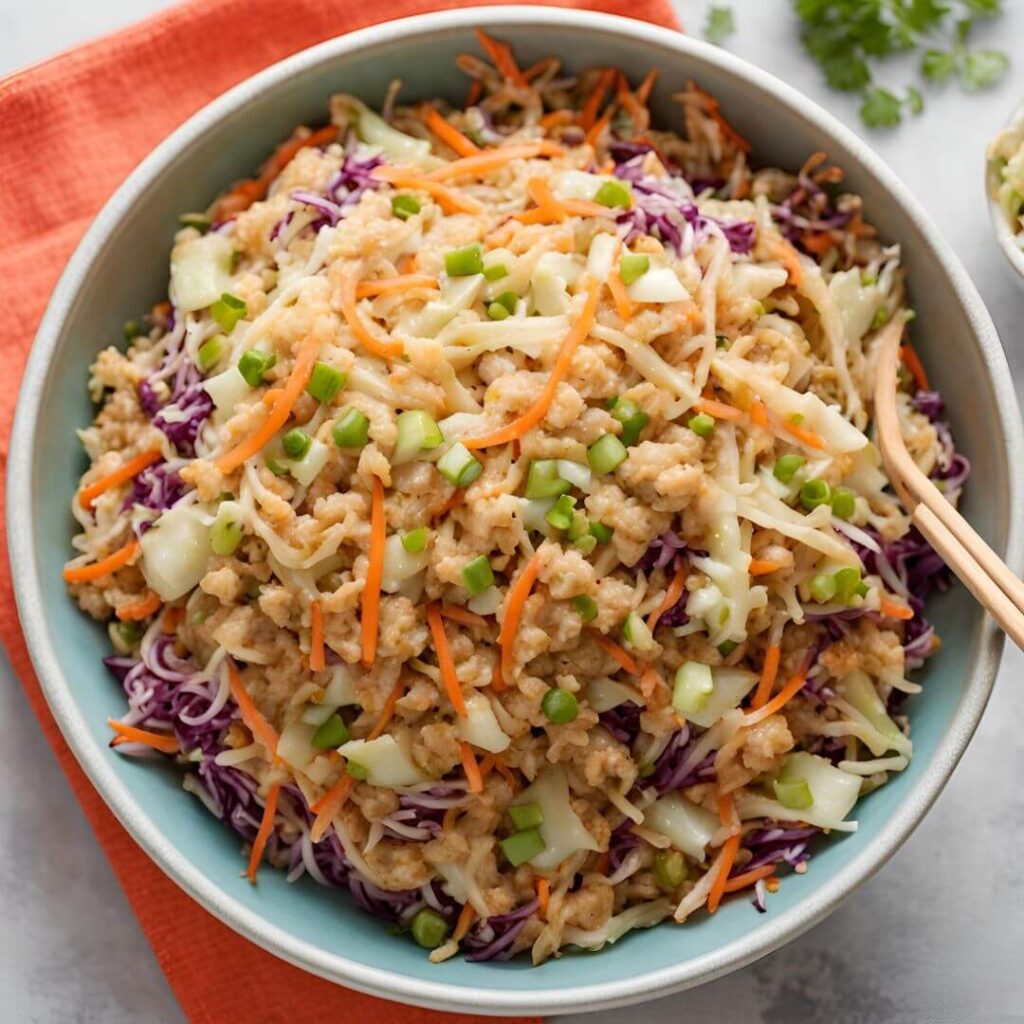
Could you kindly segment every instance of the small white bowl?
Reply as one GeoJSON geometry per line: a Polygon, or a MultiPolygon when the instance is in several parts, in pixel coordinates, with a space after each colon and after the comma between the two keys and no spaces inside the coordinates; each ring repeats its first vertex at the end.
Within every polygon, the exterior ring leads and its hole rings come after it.
{"type": "MultiPolygon", "coordinates": [[[[992,160],[986,159],[985,168],[985,186],[990,216],[996,239],[1005,257],[1016,275],[1018,285],[1024,289],[1024,233],[1015,233],[997,197],[1000,181],[997,168],[992,160]]],[[[1016,127],[1024,123],[1024,103],[1020,103],[1001,130],[1016,127]]]]}

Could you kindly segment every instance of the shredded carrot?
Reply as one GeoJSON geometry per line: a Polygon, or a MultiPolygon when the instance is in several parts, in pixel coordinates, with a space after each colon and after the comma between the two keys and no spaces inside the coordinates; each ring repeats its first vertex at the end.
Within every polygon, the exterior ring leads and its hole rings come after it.
{"type": "Polygon", "coordinates": [[[780,238],[771,248],[774,256],[782,263],[788,274],[789,283],[798,288],[802,286],[804,277],[798,253],[790,243],[780,238]]]}
{"type": "Polygon", "coordinates": [[[442,619],[440,607],[435,601],[427,605],[426,614],[443,683],[450,702],[461,717],[467,717],[467,710],[442,619]]]}
{"type": "Polygon", "coordinates": [[[232,660],[227,658],[227,668],[229,675],[231,693],[238,707],[241,719],[255,739],[262,743],[271,755],[276,759],[276,751],[279,738],[276,730],[260,712],[246,690],[241,676],[232,660]]]}
{"type": "Polygon", "coordinates": [[[746,417],[741,410],[722,402],[707,398],[701,398],[695,403],[695,407],[700,411],[717,419],[728,421],[740,421],[746,417]]]}
{"type": "Polygon", "coordinates": [[[266,845],[274,826],[277,805],[281,787],[281,783],[275,783],[269,787],[259,828],[252,846],[247,873],[250,883],[255,884],[258,868],[263,856],[266,845]]]}
{"type": "Polygon", "coordinates": [[[757,400],[753,400],[750,404],[749,413],[749,418],[754,425],[767,429],[769,424],[767,407],[761,402],[757,400]]]}
{"type": "Polygon", "coordinates": [[[527,411],[505,426],[481,437],[467,439],[462,442],[468,449],[481,449],[508,442],[521,437],[543,420],[554,399],[559,384],[569,373],[573,356],[577,348],[588,336],[595,317],[601,285],[595,281],[589,281],[587,287],[587,297],[579,318],[574,322],[561,347],[541,396],[527,411]]]}
{"type": "Polygon", "coordinates": [[[599,855],[594,867],[595,872],[606,876],[609,873],[611,866],[610,852],[606,850],[599,855]]]}
{"type": "Polygon", "coordinates": [[[541,59],[531,66],[523,71],[523,77],[526,82],[529,83],[553,67],[556,71],[560,61],[556,58],[550,57],[541,59]]]}
{"type": "MultiPolygon", "coordinates": [[[[709,913],[714,914],[717,909],[725,890],[726,883],[740,845],[741,837],[739,833],[735,832],[726,841],[723,847],[719,862],[716,876],[708,896],[707,907],[709,913]]],[[[734,810],[732,793],[719,796],[719,814],[723,826],[729,826],[733,824],[734,810]]]]}
{"type": "Polygon", "coordinates": [[[678,602],[684,590],[687,568],[681,566],[675,574],[668,587],[661,603],[648,617],[646,624],[648,628],[653,634],[661,617],[678,602]]]}
{"type": "Polygon", "coordinates": [[[463,740],[459,745],[460,751],[460,757],[469,787],[471,793],[478,794],[483,792],[484,785],[479,766],[470,745],[463,740]]]}
{"type": "Polygon", "coordinates": [[[780,880],[777,876],[773,875],[766,879],[765,886],[769,893],[776,893],[779,889],[781,884],[780,880]]]}
{"type": "Polygon", "coordinates": [[[879,609],[882,615],[892,618],[906,621],[914,618],[914,613],[912,609],[900,603],[892,601],[885,597],[881,597],[880,602],[879,609]]]}
{"type": "Polygon", "coordinates": [[[129,604],[120,606],[116,610],[116,617],[122,621],[136,621],[144,619],[155,613],[161,606],[162,600],[155,592],[149,591],[142,599],[129,604]]]}
{"type": "Polygon", "coordinates": [[[467,109],[476,105],[482,96],[483,92],[483,88],[482,84],[478,79],[474,79],[471,84],[467,94],[464,109],[467,109]]]}
{"type": "Polygon", "coordinates": [[[458,917],[455,928],[452,934],[452,939],[456,942],[460,942],[467,934],[476,916],[476,912],[471,904],[467,902],[463,906],[458,917]]]}
{"type": "Polygon", "coordinates": [[[496,769],[502,776],[514,793],[519,787],[515,775],[501,754],[492,754],[491,758],[496,769]]]}
{"type": "Polygon", "coordinates": [[[122,568],[132,561],[139,549],[139,544],[137,540],[133,539],[121,548],[106,557],[95,562],[80,566],[66,567],[63,571],[63,578],[67,583],[89,582],[99,579],[122,568]]]}
{"type": "Polygon", "coordinates": [[[641,84],[637,89],[635,94],[638,101],[646,106],[649,102],[650,96],[659,73],[659,69],[653,66],[641,84]]]}
{"type": "Polygon", "coordinates": [[[594,631],[592,634],[597,643],[628,673],[636,675],[638,671],[638,666],[636,660],[622,647],[604,634],[594,631]]]}
{"type": "Polygon", "coordinates": [[[402,355],[403,348],[400,343],[392,340],[382,341],[372,334],[360,317],[356,304],[358,293],[358,286],[353,276],[345,276],[337,292],[338,304],[349,327],[361,345],[371,353],[389,361],[402,355]]]}
{"type": "Polygon", "coordinates": [[[162,458],[162,452],[158,449],[152,449],[144,452],[122,464],[118,469],[83,487],[78,494],[78,499],[82,508],[90,510],[95,499],[108,490],[133,478],[150,465],[162,458]]]}
{"type": "Polygon", "coordinates": [[[308,382],[321,345],[320,337],[311,333],[301,344],[292,369],[281,395],[262,424],[233,448],[218,457],[215,464],[222,474],[229,474],[266,445],[287,421],[294,405],[304,390],[308,382]]]}
{"type": "MultiPolygon", "coordinates": [[[[780,711],[802,688],[805,681],[808,666],[806,660],[799,670],[790,678],[779,692],[769,701],[746,713],[743,726],[750,726],[780,711]]],[[[761,683],[755,695],[755,701],[761,694],[761,683]]],[[[762,683],[765,681],[762,675],[762,683]]]]}
{"type": "Polygon", "coordinates": [[[283,395],[284,388],[274,387],[268,389],[264,394],[262,400],[264,404],[270,408],[272,408],[280,398],[283,395]]]}
{"type": "Polygon", "coordinates": [[[913,378],[918,389],[926,391],[931,390],[927,374],[915,350],[909,343],[904,343],[900,350],[901,359],[913,378]]]}
{"type": "Polygon", "coordinates": [[[311,628],[309,662],[310,669],[315,672],[323,671],[326,666],[324,640],[324,622],[322,608],[318,600],[311,603],[311,628]]]}
{"type": "Polygon", "coordinates": [[[355,295],[357,299],[377,296],[391,292],[409,290],[417,288],[439,289],[440,285],[437,279],[428,275],[416,274],[405,274],[399,276],[359,282],[356,287],[355,295]]]}
{"type": "Polygon", "coordinates": [[[618,76],[617,97],[618,104],[630,115],[637,130],[642,131],[646,129],[649,119],[649,115],[644,105],[638,101],[630,89],[628,80],[624,73],[620,72],[618,76]]]}
{"type": "Polygon", "coordinates": [[[751,145],[741,134],[736,131],[720,112],[718,100],[709,94],[690,83],[690,88],[701,100],[701,106],[716,123],[724,136],[745,153],[749,153],[752,149],[751,145]]]}
{"type": "Polygon", "coordinates": [[[534,554],[511,585],[508,592],[505,614],[499,633],[500,661],[502,689],[512,677],[514,665],[513,648],[519,625],[526,603],[540,570],[541,556],[539,552],[534,554]]]}
{"type": "Polygon", "coordinates": [[[625,322],[630,321],[633,315],[633,304],[628,295],[617,267],[613,267],[607,278],[607,283],[616,307],[619,316],[625,322]]]}
{"type": "Polygon", "coordinates": [[[541,117],[538,122],[539,126],[545,130],[555,127],[567,125],[572,123],[574,119],[572,112],[566,109],[562,109],[549,112],[541,117]]]}
{"type": "Polygon", "coordinates": [[[539,910],[541,918],[547,921],[550,898],[550,884],[547,878],[538,877],[535,882],[537,896],[539,903],[539,910]]]}
{"type": "MultiPolygon", "coordinates": [[[[549,140],[540,140],[535,142],[516,144],[486,150],[474,155],[451,162],[424,175],[421,180],[435,184],[464,176],[479,176],[501,167],[517,159],[527,159],[562,155],[564,148],[549,140]]],[[[386,168],[377,168],[373,173],[378,176],[383,176],[380,172],[386,172],[386,168]]]]}
{"type": "Polygon", "coordinates": [[[179,744],[176,738],[172,735],[157,733],[137,728],[109,717],[107,721],[109,727],[117,734],[111,745],[115,746],[125,743],[140,743],[164,753],[174,754],[179,752],[179,744]]]}
{"type": "Polygon", "coordinates": [[[783,567],[782,563],[769,560],[752,559],[750,563],[748,573],[753,577],[770,574],[777,571],[783,567]]]}
{"type": "Polygon", "coordinates": [[[644,697],[649,700],[658,689],[665,687],[665,682],[663,678],[657,671],[652,664],[648,663],[643,669],[640,678],[639,687],[644,697]]]}
{"type": "Polygon", "coordinates": [[[801,443],[808,447],[818,450],[824,450],[826,447],[825,441],[816,433],[801,426],[788,419],[783,419],[779,421],[783,429],[801,443]]]}
{"type": "Polygon", "coordinates": [[[611,106],[600,119],[596,121],[586,134],[585,138],[585,142],[593,148],[596,148],[604,132],[610,124],[614,111],[614,106],[611,106]]]}
{"type": "Polygon", "coordinates": [[[367,669],[373,665],[377,651],[380,599],[386,536],[386,521],[383,482],[374,475],[371,496],[371,532],[368,556],[369,563],[362,597],[361,618],[361,662],[367,669]]]}
{"type": "Polygon", "coordinates": [[[473,626],[487,626],[488,622],[486,618],[458,605],[443,604],[439,607],[441,616],[464,625],[473,626]]]}
{"type": "Polygon", "coordinates": [[[480,148],[450,123],[432,107],[427,107],[421,116],[430,131],[460,156],[466,157],[479,153],[480,148]]]}
{"type": "Polygon", "coordinates": [[[510,46],[494,39],[482,29],[478,28],[476,33],[479,43],[488,55],[496,68],[506,80],[519,87],[525,88],[528,84],[513,56],[510,46]]]}
{"type": "Polygon", "coordinates": [[[466,493],[465,489],[457,489],[446,501],[439,505],[428,511],[429,518],[432,520],[440,519],[458,507],[464,504],[466,500],[466,493]]]}
{"type": "Polygon", "coordinates": [[[179,605],[166,608],[162,617],[161,624],[161,630],[165,635],[173,635],[185,617],[186,610],[184,605],[179,605]]]}
{"type": "MultiPolygon", "coordinates": [[[[420,174],[408,169],[384,165],[374,169],[372,176],[380,180],[385,181],[398,188],[405,188],[426,192],[439,204],[444,212],[448,214],[461,212],[472,214],[481,214],[485,208],[481,202],[441,183],[434,177],[420,174]]],[[[462,162],[455,161],[439,169],[444,171],[462,162]]],[[[475,157],[465,159],[482,159],[488,156],[487,152],[475,157]]]]}
{"type": "Polygon", "coordinates": [[[822,256],[836,244],[831,231],[823,231],[817,232],[805,231],[801,233],[800,240],[804,248],[818,256],[822,256]]]}
{"type": "Polygon", "coordinates": [[[480,760],[479,765],[479,770],[482,781],[486,781],[490,774],[495,768],[495,754],[489,754],[480,760]]]}
{"type": "Polygon", "coordinates": [[[598,112],[607,92],[615,80],[618,72],[613,68],[606,68],[599,75],[596,86],[588,96],[581,109],[578,120],[579,125],[585,130],[589,130],[594,124],[598,116],[598,112]]]}
{"type": "Polygon", "coordinates": [[[457,806],[451,806],[445,811],[442,822],[442,828],[445,833],[450,833],[454,828],[461,809],[457,806]]]}
{"type": "Polygon", "coordinates": [[[369,740],[375,739],[382,735],[386,727],[394,716],[397,704],[404,692],[404,684],[400,679],[389,693],[378,719],[368,735],[369,740]]]}
{"type": "Polygon", "coordinates": [[[776,871],[777,864],[766,864],[742,874],[734,876],[726,881],[723,892],[727,893],[736,892],[772,875],[776,871]]]}

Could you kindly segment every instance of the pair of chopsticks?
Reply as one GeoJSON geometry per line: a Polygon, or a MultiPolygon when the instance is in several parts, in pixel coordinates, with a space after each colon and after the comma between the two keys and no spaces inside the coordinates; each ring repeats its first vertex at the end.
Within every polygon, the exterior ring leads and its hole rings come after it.
{"type": "Polygon", "coordinates": [[[1024,585],[919,468],[905,446],[899,424],[896,400],[900,342],[904,327],[902,315],[893,318],[880,334],[874,396],[877,445],[889,476],[918,529],[958,577],[1018,647],[1024,649],[1024,585]]]}

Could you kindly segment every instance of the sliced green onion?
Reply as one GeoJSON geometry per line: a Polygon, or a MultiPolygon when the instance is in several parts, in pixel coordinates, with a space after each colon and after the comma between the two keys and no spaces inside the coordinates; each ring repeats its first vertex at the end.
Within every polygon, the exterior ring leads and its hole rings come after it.
{"type": "Polygon", "coordinates": [[[589,530],[592,536],[601,544],[608,543],[611,539],[614,533],[613,529],[608,527],[604,524],[599,522],[591,522],[589,530]]]}
{"type": "Polygon", "coordinates": [[[598,614],[598,607],[595,599],[587,595],[578,595],[572,598],[572,603],[574,608],[577,612],[584,623],[587,623],[595,620],[598,614]]]}
{"type": "Polygon", "coordinates": [[[884,307],[880,307],[876,312],[872,320],[871,327],[877,330],[886,324],[891,316],[889,310],[884,307]]]}
{"type": "Polygon", "coordinates": [[[289,468],[283,463],[277,459],[270,456],[265,457],[266,466],[275,476],[282,477],[289,475],[289,468]]]}
{"type": "Polygon", "coordinates": [[[845,520],[850,519],[854,513],[855,509],[855,493],[847,488],[840,487],[834,489],[832,493],[831,503],[833,514],[839,518],[845,520]]]}
{"type": "Polygon", "coordinates": [[[683,854],[677,850],[661,850],[656,853],[653,868],[653,874],[658,885],[665,891],[675,891],[687,878],[689,874],[688,868],[683,854]]]}
{"type": "Polygon", "coordinates": [[[833,574],[825,573],[818,573],[812,579],[810,583],[810,592],[815,601],[822,603],[826,603],[832,600],[836,595],[836,582],[833,574]]]}
{"type": "Polygon", "coordinates": [[[610,473],[629,457],[626,447],[618,437],[612,434],[605,434],[590,446],[587,451],[587,460],[593,470],[599,473],[610,473]]]}
{"type": "Polygon", "coordinates": [[[286,432],[282,439],[282,446],[286,455],[293,459],[301,459],[309,450],[313,440],[308,433],[301,428],[295,427],[286,432]]]}
{"type": "Polygon", "coordinates": [[[831,497],[831,489],[827,482],[820,478],[813,478],[804,482],[800,489],[799,495],[802,506],[809,511],[823,504],[829,504],[831,497]]]}
{"type": "Polygon", "coordinates": [[[404,221],[421,211],[421,203],[416,197],[406,194],[401,194],[392,197],[391,204],[393,215],[404,221]]]}
{"type": "Polygon", "coordinates": [[[438,461],[436,465],[438,470],[444,478],[457,487],[466,487],[478,478],[482,472],[483,466],[481,462],[475,458],[461,442],[456,442],[438,461]]]}
{"type": "Polygon", "coordinates": [[[331,403],[346,382],[347,374],[321,361],[317,361],[314,365],[306,391],[316,400],[325,404],[331,403]]]}
{"type": "Polygon", "coordinates": [[[627,644],[634,649],[641,652],[649,651],[653,648],[654,642],[652,632],[639,614],[635,611],[628,614],[623,627],[623,635],[627,644]]]}
{"type": "Polygon", "coordinates": [[[224,293],[210,307],[210,314],[225,333],[230,334],[237,322],[245,317],[247,313],[247,306],[244,301],[228,293],[224,293]]]}
{"type": "Polygon", "coordinates": [[[494,584],[495,580],[492,568],[486,556],[481,555],[467,563],[463,568],[461,573],[464,586],[471,596],[478,594],[494,584]]]}
{"type": "Polygon", "coordinates": [[[814,801],[808,784],[805,779],[797,779],[791,780],[775,779],[772,784],[777,800],[784,806],[790,809],[799,810],[810,808],[814,801]]]}
{"type": "Polygon", "coordinates": [[[645,254],[636,254],[627,252],[620,256],[619,265],[619,275],[624,285],[630,285],[650,269],[650,258],[645,254]]]}
{"type": "Polygon", "coordinates": [[[407,461],[423,451],[432,449],[443,443],[444,437],[435,420],[425,410],[408,410],[399,414],[396,421],[397,431],[397,438],[391,461],[394,465],[407,461]]]}
{"type": "Polygon", "coordinates": [[[775,478],[785,484],[791,483],[795,475],[806,462],[806,458],[798,454],[790,453],[781,456],[777,461],[772,471],[775,478]]]}
{"type": "Polygon", "coordinates": [[[575,720],[579,712],[579,706],[576,696],[567,690],[559,688],[551,688],[545,694],[542,700],[542,710],[546,718],[554,724],[566,724],[575,720]]]}
{"type": "Polygon", "coordinates": [[[187,213],[179,216],[178,220],[181,225],[187,227],[191,227],[204,234],[208,231],[211,225],[211,219],[204,214],[194,213],[187,213]]]}
{"type": "Polygon", "coordinates": [[[428,527],[423,526],[401,535],[401,543],[405,551],[412,554],[422,553],[426,548],[429,537],[428,527]]]}
{"type": "Polygon", "coordinates": [[[589,529],[589,521],[584,513],[580,511],[577,511],[573,514],[571,523],[567,529],[566,536],[567,540],[574,543],[585,537],[593,540],[596,547],[596,540],[590,536],[589,529]]]}
{"type": "Polygon", "coordinates": [[[445,254],[445,267],[447,274],[451,277],[458,277],[469,276],[482,273],[484,269],[482,259],[482,250],[479,244],[473,244],[460,249],[450,251],[445,254]]]}
{"type": "Polygon", "coordinates": [[[250,349],[243,353],[238,362],[238,369],[240,374],[251,387],[255,388],[261,386],[263,382],[264,374],[276,364],[276,355],[262,352],[256,349],[250,349]]]}
{"type": "Polygon", "coordinates": [[[532,460],[529,468],[525,492],[525,496],[529,499],[553,497],[564,494],[571,489],[571,484],[560,476],[556,459],[552,459],[532,460]]]}
{"type": "Polygon", "coordinates": [[[219,505],[216,518],[210,529],[210,542],[213,552],[220,556],[228,556],[234,553],[243,539],[242,510],[241,506],[235,501],[224,501],[219,505]]]}
{"type": "Polygon", "coordinates": [[[717,646],[718,652],[724,657],[731,655],[738,645],[737,642],[730,640],[726,640],[717,646]]]}
{"type": "Polygon", "coordinates": [[[595,550],[598,542],[594,537],[588,534],[580,537],[572,541],[574,547],[586,556],[595,550]]]}
{"type": "Polygon", "coordinates": [[[617,180],[610,180],[603,183],[596,193],[594,199],[597,203],[610,208],[621,208],[628,209],[632,203],[632,195],[630,187],[626,184],[617,180]]]}
{"type": "Polygon", "coordinates": [[[125,648],[132,648],[140,642],[146,631],[142,623],[128,620],[130,621],[119,621],[114,623],[114,629],[125,648]]]}
{"type": "Polygon", "coordinates": [[[535,803],[512,805],[508,806],[508,812],[516,829],[520,831],[537,827],[543,823],[544,819],[542,811],[539,805],[535,803]]]}
{"type": "Polygon", "coordinates": [[[428,949],[434,949],[442,945],[447,938],[449,931],[449,926],[442,916],[429,907],[424,907],[414,916],[411,926],[411,932],[414,939],[419,946],[428,949]]]}
{"type": "Polygon", "coordinates": [[[493,301],[487,307],[487,312],[489,319],[496,321],[500,321],[508,318],[510,314],[508,309],[504,305],[497,301],[493,301]]]}
{"type": "Polygon", "coordinates": [[[137,321],[133,320],[129,320],[124,323],[123,328],[123,334],[126,342],[130,342],[141,334],[141,329],[137,321]]]}
{"type": "Polygon", "coordinates": [[[623,398],[615,401],[611,409],[612,416],[621,423],[623,428],[620,437],[621,442],[628,447],[636,444],[642,431],[649,421],[649,416],[639,408],[637,404],[630,399],[623,398]]]}
{"type": "Polygon", "coordinates": [[[319,749],[336,748],[349,741],[349,732],[339,713],[334,713],[320,726],[313,735],[311,741],[312,746],[319,749]]]}
{"type": "Polygon", "coordinates": [[[498,263],[488,266],[484,266],[483,273],[487,281],[493,281],[498,280],[508,275],[507,266],[503,263],[498,263]]]}
{"type": "Polygon", "coordinates": [[[546,845],[537,827],[517,832],[501,841],[502,852],[513,867],[517,867],[543,852],[546,845]]]}
{"type": "Polygon", "coordinates": [[[368,418],[361,412],[354,408],[348,408],[335,423],[332,429],[332,435],[334,442],[338,447],[347,448],[361,448],[367,443],[370,424],[368,418]]]}
{"type": "Polygon", "coordinates": [[[226,339],[224,335],[218,334],[206,340],[199,348],[197,353],[199,369],[204,373],[209,372],[220,361],[224,354],[224,347],[223,343],[226,339]]]}
{"type": "Polygon", "coordinates": [[[705,707],[713,691],[713,677],[710,667],[699,662],[687,661],[676,671],[672,701],[673,708],[683,714],[696,714],[705,707]]]}
{"type": "Polygon", "coordinates": [[[690,418],[688,425],[690,430],[699,436],[706,439],[712,435],[715,429],[715,420],[709,415],[704,413],[700,413],[690,418]]]}
{"type": "Polygon", "coordinates": [[[833,579],[835,587],[835,598],[843,603],[850,603],[855,595],[859,594],[861,589],[864,585],[861,578],[861,571],[855,567],[845,567],[836,571],[833,575],[833,579]]]}
{"type": "Polygon", "coordinates": [[[353,778],[359,781],[364,781],[368,778],[369,772],[365,766],[352,760],[348,760],[345,767],[346,773],[353,778]]]}
{"type": "Polygon", "coordinates": [[[515,312],[518,301],[518,297],[514,291],[507,290],[497,295],[494,301],[502,305],[510,314],[515,312]]]}
{"type": "Polygon", "coordinates": [[[571,527],[575,511],[575,499],[566,494],[559,496],[555,503],[545,516],[546,521],[556,528],[562,530],[567,530],[571,527]]]}

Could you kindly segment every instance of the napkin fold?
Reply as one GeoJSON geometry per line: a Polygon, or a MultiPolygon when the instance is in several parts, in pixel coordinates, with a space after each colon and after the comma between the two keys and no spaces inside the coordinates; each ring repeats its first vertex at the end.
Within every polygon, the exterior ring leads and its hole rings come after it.
{"type": "MultiPolygon", "coordinates": [[[[6,508],[5,483],[10,430],[22,372],[36,327],[59,273],[96,212],[136,164],[185,119],[222,92],[266,66],[311,45],[376,22],[476,4],[430,0],[391,0],[385,7],[354,0],[195,0],[0,79],[0,364],[5,368],[0,384],[0,515],[19,515],[23,510],[6,508]]],[[[60,735],[35,679],[15,611],[5,536],[0,541],[0,638],[45,733],[188,1019],[196,1024],[291,1023],[320,1019],[363,1024],[467,1024],[492,1018],[411,1008],[344,989],[281,961],[249,942],[210,915],[167,878],[132,841],[91,786],[60,735]]],[[[548,6],[598,9],[678,29],[669,0],[553,0],[548,6]]]]}

